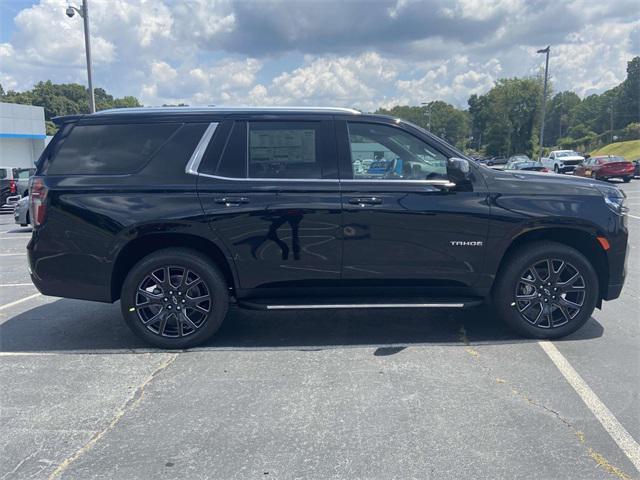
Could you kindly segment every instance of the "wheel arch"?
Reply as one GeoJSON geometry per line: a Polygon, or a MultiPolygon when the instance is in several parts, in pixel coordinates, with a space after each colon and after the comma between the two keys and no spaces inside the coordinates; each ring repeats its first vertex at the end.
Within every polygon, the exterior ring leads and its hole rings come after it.
{"type": "Polygon", "coordinates": [[[522,233],[515,238],[503,254],[500,260],[496,275],[500,275],[501,271],[507,262],[510,255],[515,251],[526,244],[538,241],[550,241],[560,243],[574,248],[584,255],[590,262],[596,271],[599,281],[599,297],[598,306],[600,306],[601,300],[604,296],[608,285],[609,277],[609,269],[606,255],[595,236],[591,233],[580,229],[565,227],[547,227],[527,231],[522,233]]]}
{"type": "Polygon", "coordinates": [[[199,252],[210,258],[214,264],[220,268],[229,287],[235,289],[237,282],[230,261],[219,246],[211,240],[195,235],[180,233],[159,233],[140,236],[130,241],[121,248],[115,260],[111,278],[111,301],[118,301],[123,283],[129,271],[142,258],[158,250],[172,247],[189,248],[199,252]]]}

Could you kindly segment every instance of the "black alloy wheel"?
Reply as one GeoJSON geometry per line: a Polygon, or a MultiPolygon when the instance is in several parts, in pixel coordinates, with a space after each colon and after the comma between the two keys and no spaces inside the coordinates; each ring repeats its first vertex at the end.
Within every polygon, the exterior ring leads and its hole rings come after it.
{"type": "Polygon", "coordinates": [[[555,328],[565,325],[576,317],[580,312],[585,302],[585,282],[584,278],[577,268],[564,260],[548,258],[539,261],[527,267],[522,274],[516,286],[514,297],[518,311],[524,320],[539,328],[555,328]]]}
{"type": "Polygon", "coordinates": [[[155,334],[165,337],[173,338],[187,336],[194,333],[205,324],[213,306],[211,297],[208,287],[199,275],[184,266],[173,265],[159,268],[149,272],[138,285],[135,308],[140,322],[149,330],[155,334]]]}
{"type": "Polygon", "coordinates": [[[220,326],[226,315],[229,301],[228,286],[222,274],[210,259],[198,252],[184,248],[168,248],[151,253],[132,268],[124,282],[121,295],[121,309],[128,326],[140,337],[148,343],[158,347],[178,349],[189,348],[204,342],[214,334],[220,326]]]}
{"type": "Polygon", "coordinates": [[[501,319],[522,335],[533,338],[560,338],[576,331],[588,321],[600,297],[599,280],[594,266],[581,252],[565,244],[548,241],[537,241],[524,244],[510,253],[503,261],[492,292],[492,304],[501,319]]]}

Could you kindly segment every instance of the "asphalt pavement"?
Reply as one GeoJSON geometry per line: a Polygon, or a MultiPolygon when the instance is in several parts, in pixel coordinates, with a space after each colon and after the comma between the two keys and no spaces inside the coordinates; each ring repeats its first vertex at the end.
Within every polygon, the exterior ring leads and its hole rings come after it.
{"type": "Polygon", "coordinates": [[[516,337],[483,308],[459,312],[421,310],[302,312],[261,312],[233,309],[217,336],[205,346],[185,352],[167,352],[146,347],[132,335],[120,317],[119,306],[40,296],[29,280],[25,250],[31,231],[13,224],[12,215],[0,215],[0,478],[139,479],[207,478],[216,479],[428,479],[490,478],[495,479],[639,479],[640,397],[640,179],[621,186],[628,194],[630,243],[627,281],[620,300],[605,303],[581,330],[561,341],[539,342],[516,337]]]}

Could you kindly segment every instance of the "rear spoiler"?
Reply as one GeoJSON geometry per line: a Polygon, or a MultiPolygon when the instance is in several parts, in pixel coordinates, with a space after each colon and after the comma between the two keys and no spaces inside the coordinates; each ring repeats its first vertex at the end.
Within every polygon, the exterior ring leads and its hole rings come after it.
{"type": "Polygon", "coordinates": [[[55,125],[59,127],[64,124],[67,123],[74,123],[78,121],[80,119],[86,115],[82,114],[74,114],[76,115],[72,115],[58,116],[51,119],[55,125]]]}

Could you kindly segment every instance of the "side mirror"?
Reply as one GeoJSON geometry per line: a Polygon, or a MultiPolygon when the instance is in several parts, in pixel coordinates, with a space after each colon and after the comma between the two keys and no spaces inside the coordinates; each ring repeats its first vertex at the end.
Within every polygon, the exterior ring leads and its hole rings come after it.
{"type": "Polygon", "coordinates": [[[461,174],[462,178],[468,176],[470,169],[468,160],[456,157],[453,157],[448,160],[449,167],[449,171],[459,176],[461,174]]]}

